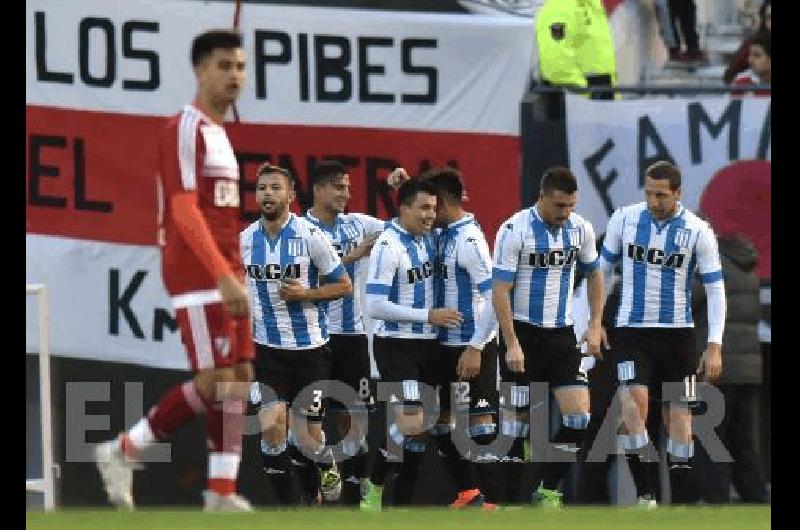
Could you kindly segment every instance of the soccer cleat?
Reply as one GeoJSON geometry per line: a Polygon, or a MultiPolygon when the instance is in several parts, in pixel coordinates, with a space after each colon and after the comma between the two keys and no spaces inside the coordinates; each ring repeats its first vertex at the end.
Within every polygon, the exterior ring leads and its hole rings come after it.
{"type": "Polygon", "coordinates": [[[652,510],[657,508],[657,501],[649,495],[644,495],[637,498],[637,508],[647,511],[648,510],[652,510]]]}
{"type": "Polygon", "coordinates": [[[127,458],[120,449],[120,438],[99,444],[95,448],[95,461],[103,482],[109,501],[118,507],[130,510],[134,508],[132,492],[132,484],[133,470],[140,467],[137,463],[127,458]]]}
{"type": "Polygon", "coordinates": [[[563,507],[563,503],[561,499],[563,494],[556,490],[552,490],[540,487],[533,493],[533,502],[534,506],[539,506],[550,509],[559,509],[563,507]]]}
{"type": "Polygon", "coordinates": [[[338,501],[341,495],[342,485],[341,477],[335,465],[328,469],[320,470],[320,487],[321,495],[325,502],[332,503],[338,501]]]}
{"type": "Polygon", "coordinates": [[[362,489],[362,499],[359,506],[361,511],[381,511],[382,507],[383,487],[373,484],[368,478],[363,482],[362,489]]]}
{"type": "Polygon", "coordinates": [[[204,504],[203,512],[251,512],[254,510],[248,500],[237,494],[221,495],[213,490],[203,490],[204,504]]]}
{"type": "Polygon", "coordinates": [[[485,498],[478,488],[459,492],[455,501],[449,507],[458,509],[473,506],[483,506],[485,502],[485,498]]]}

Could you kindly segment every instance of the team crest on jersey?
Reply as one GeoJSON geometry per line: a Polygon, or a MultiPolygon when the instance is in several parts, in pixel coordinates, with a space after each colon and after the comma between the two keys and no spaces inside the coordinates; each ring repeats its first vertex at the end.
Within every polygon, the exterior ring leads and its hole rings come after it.
{"type": "Polygon", "coordinates": [[[687,229],[679,228],[676,229],[675,238],[674,242],[676,246],[683,247],[688,247],[691,234],[691,230],[687,229]]]}
{"type": "Polygon", "coordinates": [[[353,223],[348,223],[342,225],[341,229],[347,240],[348,239],[353,239],[357,238],[358,234],[358,230],[353,223]]]}
{"type": "Polygon", "coordinates": [[[287,242],[287,252],[289,257],[295,257],[304,255],[304,240],[301,238],[289,238],[287,242]]]}
{"type": "Polygon", "coordinates": [[[576,246],[581,246],[582,232],[579,228],[571,228],[566,230],[566,234],[569,239],[571,245],[576,246]]]}

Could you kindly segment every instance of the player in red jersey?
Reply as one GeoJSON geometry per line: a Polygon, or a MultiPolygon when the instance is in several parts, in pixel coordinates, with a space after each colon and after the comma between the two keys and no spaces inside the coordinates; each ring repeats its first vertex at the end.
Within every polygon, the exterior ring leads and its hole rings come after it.
{"type": "Polygon", "coordinates": [[[250,504],[236,493],[236,481],[240,460],[244,402],[253,374],[252,361],[254,354],[250,333],[249,309],[239,251],[239,169],[233,150],[222,125],[226,112],[239,95],[245,80],[245,60],[241,35],[235,30],[210,30],[196,37],[192,43],[191,58],[197,83],[196,99],[168,121],[159,139],[159,244],[162,250],[162,271],[166,289],[171,298],[194,378],[169,390],[131,429],[96,447],[97,462],[110,502],[132,509],[132,472],[139,464],[141,450],[165,438],[199,414],[206,416],[208,456],[208,483],[204,494],[206,510],[250,511],[250,504]]]}

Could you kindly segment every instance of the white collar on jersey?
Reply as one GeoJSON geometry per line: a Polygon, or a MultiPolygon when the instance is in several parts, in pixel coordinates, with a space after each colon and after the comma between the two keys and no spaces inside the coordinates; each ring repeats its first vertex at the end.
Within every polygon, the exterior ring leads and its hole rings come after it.
{"type": "Polygon", "coordinates": [[[675,214],[667,219],[662,221],[658,221],[651,213],[648,207],[648,212],[650,215],[652,221],[655,226],[660,230],[674,220],[680,217],[684,213],[684,208],[679,200],[677,203],[677,208],[675,214]]]}
{"type": "MultiPolygon", "coordinates": [[[[287,219],[285,223],[281,227],[275,240],[279,239],[281,235],[287,226],[293,221],[295,217],[294,213],[290,211],[287,219]]],[[[264,226],[264,222],[263,217],[259,217],[259,226],[264,235],[269,239],[269,234],[264,226]]]]}
{"type": "Polygon", "coordinates": [[[417,243],[419,243],[423,240],[424,236],[422,235],[415,235],[411,233],[401,226],[398,218],[393,218],[390,222],[390,227],[396,230],[402,235],[411,239],[417,243]]]}
{"type": "Polygon", "coordinates": [[[558,226],[552,225],[543,219],[538,209],[538,201],[530,209],[534,217],[540,221],[553,236],[557,238],[559,232],[564,226],[562,225],[558,226]]]}
{"type": "Polygon", "coordinates": [[[335,217],[333,225],[328,225],[316,217],[311,213],[311,209],[306,211],[306,217],[314,223],[325,230],[329,232],[335,231],[337,225],[342,222],[341,219],[341,214],[339,214],[335,217]]]}
{"type": "Polygon", "coordinates": [[[465,225],[474,220],[474,214],[466,212],[464,212],[462,217],[455,221],[449,224],[445,228],[445,230],[451,230],[460,226],[465,225]]]}

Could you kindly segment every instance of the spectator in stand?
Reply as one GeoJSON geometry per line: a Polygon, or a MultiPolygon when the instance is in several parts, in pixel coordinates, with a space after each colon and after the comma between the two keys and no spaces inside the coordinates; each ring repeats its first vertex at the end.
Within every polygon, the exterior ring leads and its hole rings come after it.
{"type": "MultiPolygon", "coordinates": [[[[763,30],[750,39],[748,60],[750,68],[737,75],[733,82],[734,85],[748,85],[771,84],[771,33],[763,30]]],[[[770,91],[766,90],[755,90],[754,95],[770,95],[770,91]]]]}
{"type": "MultiPolygon", "coordinates": [[[[723,76],[724,82],[728,84],[732,83],[738,74],[748,69],[749,65],[750,47],[754,35],[749,35],[743,42],[731,61],[723,76]]],[[[771,0],[764,0],[759,10],[759,26],[756,34],[763,32],[771,33],[771,0]]]]}
{"type": "Polygon", "coordinates": [[[657,0],[656,7],[661,29],[662,38],[669,51],[669,61],[694,66],[705,64],[708,60],[706,53],[699,48],[699,36],[697,30],[696,6],[694,0],[657,0]],[[681,51],[681,36],[686,46],[685,50],[681,51]],[[677,26],[680,25],[680,33],[677,26]]]}
{"type": "MultiPolygon", "coordinates": [[[[732,463],[712,461],[702,444],[698,444],[693,473],[700,500],[713,504],[728,503],[730,499],[730,487],[732,481],[741,500],[750,503],[765,503],[768,497],[755,443],[759,393],[762,382],[762,357],[757,328],[761,313],[759,294],[759,279],[754,270],[759,256],[753,244],[741,236],[719,235],[718,244],[728,307],[722,345],[725,355],[724,368],[717,385],[724,396],[725,415],[716,432],[733,459],[732,463]]],[[[693,287],[692,310],[695,321],[698,353],[703,350],[704,344],[699,340],[707,330],[707,308],[705,294],[698,280],[693,287]]]]}

